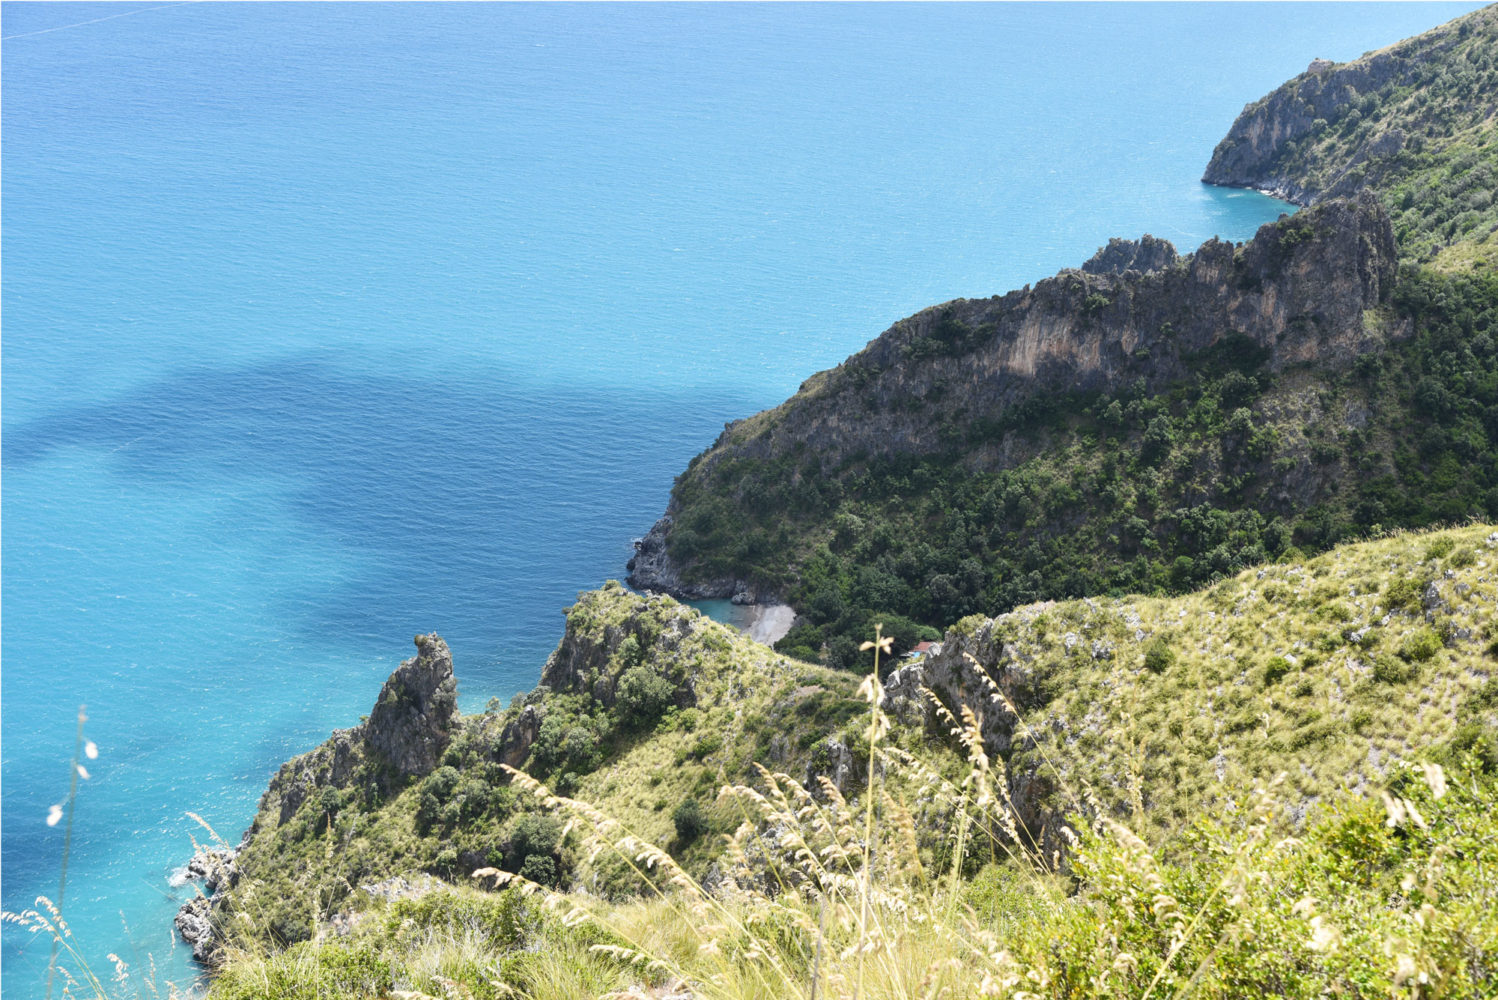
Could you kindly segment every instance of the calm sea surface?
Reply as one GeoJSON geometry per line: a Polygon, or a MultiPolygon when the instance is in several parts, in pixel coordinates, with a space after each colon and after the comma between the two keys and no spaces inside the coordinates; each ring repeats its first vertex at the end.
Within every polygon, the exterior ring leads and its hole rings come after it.
{"type": "MultiPolygon", "coordinates": [[[[3,6],[3,904],[14,911],[55,890],[64,830],[43,820],[65,794],[78,704],[101,751],[80,791],[65,909],[97,972],[107,951],[182,983],[192,975],[169,921],[187,891],[168,882],[190,851],[190,809],[236,840],[273,768],[364,714],[417,631],[437,630],[452,643],[466,711],[532,686],[575,593],[622,574],[631,543],[663,509],[673,475],[730,420],[775,403],[911,311],[949,298],[995,294],[1079,263],[1110,236],[1155,233],[1187,251],[1214,234],[1242,240],[1284,208],[1266,198],[1197,184],[1212,147],[1240,108],[1320,57],[1347,59],[1434,25],[1474,5],[978,6],[158,5],[151,3],[3,6]]],[[[5,927],[4,994],[38,996],[49,945],[5,927]]]]}

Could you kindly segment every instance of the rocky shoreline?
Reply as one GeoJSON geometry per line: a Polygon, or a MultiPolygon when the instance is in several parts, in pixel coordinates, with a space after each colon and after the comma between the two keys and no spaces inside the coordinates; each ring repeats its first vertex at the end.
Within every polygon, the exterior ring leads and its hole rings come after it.
{"type": "Polygon", "coordinates": [[[734,578],[725,578],[693,583],[684,582],[666,550],[666,538],[674,521],[669,509],[643,537],[634,540],[634,555],[627,564],[626,583],[636,591],[665,593],[674,598],[687,601],[726,599],[747,609],[747,619],[739,628],[757,642],[771,646],[788,633],[796,617],[796,610],[782,602],[778,593],[763,590],[750,583],[734,578]]]}

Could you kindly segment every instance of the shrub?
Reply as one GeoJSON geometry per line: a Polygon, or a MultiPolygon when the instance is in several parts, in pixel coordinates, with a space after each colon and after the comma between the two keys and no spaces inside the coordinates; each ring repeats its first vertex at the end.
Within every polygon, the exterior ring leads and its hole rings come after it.
{"type": "Polygon", "coordinates": [[[536,813],[524,813],[516,819],[511,829],[508,849],[505,856],[509,870],[524,873],[524,865],[532,856],[543,856],[549,859],[558,851],[562,837],[562,825],[557,819],[536,813]]]}
{"type": "Polygon", "coordinates": [[[1147,647],[1144,656],[1144,667],[1154,673],[1162,673],[1175,662],[1176,655],[1164,636],[1158,636],[1147,647]]]}
{"type": "Polygon", "coordinates": [[[1443,535],[1431,541],[1427,546],[1424,552],[1423,559],[1429,561],[1442,558],[1451,553],[1455,545],[1455,540],[1448,535],[1443,535]]]}
{"type": "Polygon", "coordinates": [[[1415,610],[1420,607],[1422,594],[1424,589],[1424,582],[1408,578],[1403,578],[1390,583],[1384,595],[1384,602],[1389,610],[1415,610]]]}
{"type": "Polygon", "coordinates": [[[1419,670],[1413,663],[1385,654],[1377,656],[1374,660],[1372,673],[1374,680],[1383,683],[1392,684],[1403,683],[1414,678],[1419,670]]]}
{"type": "Polygon", "coordinates": [[[676,685],[649,665],[630,666],[619,679],[617,704],[626,723],[635,728],[651,727],[674,702],[676,685]]]}
{"type": "Polygon", "coordinates": [[[707,830],[706,818],[697,799],[689,798],[677,805],[671,816],[679,841],[684,844],[692,842],[707,830]]]}
{"type": "Polygon", "coordinates": [[[1288,674],[1292,665],[1284,656],[1272,656],[1265,665],[1264,674],[1265,685],[1276,683],[1288,674]]]}
{"type": "Polygon", "coordinates": [[[1423,662],[1431,659],[1443,646],[1440,638],[1431,628],[1422,628],[1406,638],[1399,650],[1399,656],[1403,659],[1410,662],[1423,662]]]}
{"type": "Polygon", "coordinates": [[[696,741],[689,752],[690,756],[699,760],[718,751],[723,747],[724,741],[721,733],[714,732],[701,735],[696,741]]]}
{"type": "Polygon", "coordinates": [[[545,855],[532,855],[527,857],[521,867],[519,874],[524,878],[547,887],[554,887],[558,881],[558,871],[556,863],[552,857],[545,855]]]}

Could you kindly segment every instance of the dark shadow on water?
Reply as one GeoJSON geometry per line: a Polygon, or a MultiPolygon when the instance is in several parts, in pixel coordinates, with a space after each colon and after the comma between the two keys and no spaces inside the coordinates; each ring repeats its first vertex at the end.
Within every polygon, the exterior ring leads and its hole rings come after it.
{"type": "MultiPolygon", "coordinates": [[[[631,537],[643,532],[664,507],[672,479],[695,453],[712,443],[724,422],[763,406],[731,392],[539,388],[518,379],[465,377],[436,382],[352,372],[319,359],[229,370],[189,369],[117,401],[66,409],[5,431],[2,460],[8,469],[25,468],[62,449],[78,446],[111,451],[115,473],[136,482],[228,490],[239,476],[277,481],[288,499],[264,511],[264,517],[315,529],[315,537],[349,555],[353,572],[331,592],[285,598],[294,631],[309,639],[357,636],[395,662],[408,655],[411,634],[435,628],[451,641],[467,694],[505,693],[534,683],[534,670],[561,633],[560,610],[582,589],[623,574],[631,537]]],[[[226,532],[255,531],[254,523],[224,526],[226,532]]]]}

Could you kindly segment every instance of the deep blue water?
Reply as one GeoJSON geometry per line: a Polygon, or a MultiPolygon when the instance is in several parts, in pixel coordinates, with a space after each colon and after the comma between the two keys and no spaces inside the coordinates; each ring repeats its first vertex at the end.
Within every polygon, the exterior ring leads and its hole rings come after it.
{"type": "MultiPolygon", "coordinates": [[[[86,702],[100,754],[80,792],[66,911],[97,972],[108,950],[181,983],[191,975],[169,921],[184,892],[166,881],[190,851],[191,809],[237,840],[272,769],[363,714],[417,631],[438,630],[452,643],[466,710],[532,686],[576,592],[622,574],[630,543],[662,510],[674,474],[730,420],[773,404],[911,311],[955,296],[995,294],[1079,263],[1110,236],[1154,232],[1187,251],[1212,234],[1242,240],[1284,207],[1257,195],[1203,188],[1196,179],[1237,110],[1321,56],[1343,60],[1427,28],[1475,5],[975,6],[154,5],[129,3],[3,6],[3,904],[14,911],[55,890],[63,832],[43,819],[65,792],[76,706],[86,702]]],[[[6,926],[3,992],[36,996],[49,949],[6,926]]]]}

